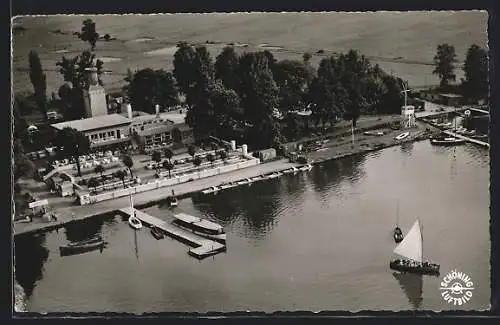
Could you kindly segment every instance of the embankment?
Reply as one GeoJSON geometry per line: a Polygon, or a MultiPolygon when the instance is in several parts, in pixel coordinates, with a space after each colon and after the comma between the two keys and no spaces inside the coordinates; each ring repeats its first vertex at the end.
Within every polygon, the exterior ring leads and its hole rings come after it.
{"type": "MultiPolygon", "coordinates": [[[[290,168],[297,165],[285,159],[265,163],[235,171],[184,183],[140,193],[134,195],[134,201],[135,207],[139,208],[153,204],[170,196],[173,189],[178,197],[186,197],[212,186],[217,186],[227,182],[232,182],[290,168]]],[[[319,151],[308,153],[313,165],[325,161],[377,150],[405,143],[424,139],[428,137],[424,128],[420,126],[414,129],[409,130],[411,136],[399,141],[394,138],[403,131],[384,129],[386,133],[382,136],[370,136],[362,134],[357,134],[353,145],[351,137],[342,137],[330,141],[319,151]]],[[[38,232],[58,228],[68,223],[86,219],[99,215],[109,214],[128,205],[129,197],[120,198],[82,206],[76,205],[58,209],[56,213],[58,218],[56,222],[44,223],[14,223],[14,234],[17,235],[38,232]]]]}

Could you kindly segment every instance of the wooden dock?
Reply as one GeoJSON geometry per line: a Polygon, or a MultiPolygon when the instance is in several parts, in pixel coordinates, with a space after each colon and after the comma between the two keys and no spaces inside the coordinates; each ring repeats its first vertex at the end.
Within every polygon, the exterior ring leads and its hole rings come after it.
{"type": "MultiPolygon", "coordinates": [[[[135,216],[145,224],[156,227],[164,231],[169,236],[187,244],[193,248],[189,248],[188,254],[196,258],[201,259],[217,254],[226,250],[226,246],[220,243],[207,239],[201,237],[193,233],[183,229],[181,229],[165,221],[145,213],[139,210],[135,209],[135,216]]],[[[127,215],[130,215],[130,206],[119,210],[121,212],[127,215]]]]}
{"type": "Polygon", "coordinates": [[[477,144],[481,146],[489,148],[490,146],[490,144],[486,142],[475,139],[462,135],[456,133],[448,130],[442,132],[453,137],[459,138],[471,143],[477,144]]]}

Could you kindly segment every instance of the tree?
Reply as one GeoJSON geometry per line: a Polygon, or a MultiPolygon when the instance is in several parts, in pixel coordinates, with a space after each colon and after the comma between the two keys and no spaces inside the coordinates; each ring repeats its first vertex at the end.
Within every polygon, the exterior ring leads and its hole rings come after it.
{"type": "Polygon", "coordinates": [[[99,186],[100,184],[99,180],[97,178],[93,177],[91,178],[87,181],[87,186],[90,188],[88,189],[92,188],[95,188],[99,186]]]}
{"type": "Polygon", "coordinates": [[[486,100],[488,96],[488,56],[487,51],[474,44],[469,47],[463,69],[465,73],[465,80],[462,80],[462,84],[465,95],[470,98],[477,101],[477,100],[482,99],[486,100]]]}
{"type": "Polygon", "coordinates": [[[225,161],[227,159],[228,155],[226,150],[221,150],[216,153],[219,155],[219,156],[221,160],[225,161]]]}
{"type": "Polygon", "coordinates": [[[163,168],[167,169],[169,173],[169,178],[171,178],[171,172],[174,168],[175,167],[173,163],[168,160],[169,161],[164,161],[163,164],[163,168]]]}
{"type": "Polygon", "coordinates": [[[16,180],[22,177],[29,177],[27,178],[33,177],[34,172],[35,170],[35,166],[33,162],[24,155],[24,153],[19,153],[14,155],[14,179],[16,180]]]}
{"type": "Polygon", "coordinates": [[[131,175],[131,177],[133,177],[132,168],[134,163],[132,157],[129,155],[125,155],[123,158],[123,162],[126,167],[128,168],[131,175]]]}
{"type": "Polygon", "coordinates": [[[38,107],[44,118],[47,118],[46,114],[47,112],[46,83],[46,76],[43,71],[40,59],[38,53],[35,51],[30,51],[29,56],[30,75],[30,79],[34,89],[35,97],[36,102],[38,107]]]}
{"type": "Polygon", "coordinates": [[[256,53],[246,53],[240,58],[239,73],[241,79],[240,88],[241,105],[243,106],[245,117],[248,121],[256,123],[265,117],[272,114],[273,109],[277,107],[279,99],[278,98],[279,89],[275,81],[268,61],[268,57],[262,52],[256,53]]]}
{"type": "Polygon", "coordinates": [[[289,109],[296,109],[303,106],[305,95],[313,78],[312,71],[308,68],[304,62],[292,60],[283,60],[274,64],[273,77],[280,90],[279,92],[280,102],[280,108],[289,109]]]}
{"type": "Polygon", "coordinates": [[[161,152],[157,151],[154,151],[152,154],[151,159],[157,164],[157,168],[158,170],[158,166],[162,159],[161,156],[161,152]]]}
{"type": "Polygon", "coordinates": [[[178,94],[173,74],[162,69],[158,70],[153,70],[148,68],[140,70],[133,74],[129,71],[129,75],[124,79],[129,83],[124,88],[131,102],[132,106],[150,113],[155,113],[155,105],[157,104],[163,107],[169,107],[178,104],[178,94]]]}
{"type": "Polygon", "coordinates": [[[55,145],[62,149],[63,154],[68,158],[73,157],[76,163],[78,175],[81,177],[81,170],[80,165],[79,156],[86,154],[90,148],[90,144],[88,138],[84,134],[77,130],[69,127],[65,127],[57,132],[57,136],[55,138],[55,145]]]}
{"type": "Polygon", "coordinates": [[[170,148],[166,148],[164,151],[165,158],[170,162],[174,154],[172,150],[170,148]]]}
{"type": "Polygon", "coordinates": [[[200,164],[201,166],[202,161],[200,157],[199,156],[195,156],[193,160],[193,163],[195,167],[199,168],[200,164]]]}
{"type": "Polygon", "coordinates": [[[189,146],[188,147],[188,154],[192,156],[194,159],[195,153],[196,155],[196,150],[197,150],[195,146],[191,145],[189,146]]]}
{"type": "Polygon", "coordinates": [[[237,90],[237,77],[236,73],[238,65],[238,55],[233,47],[228,46],[223,49],[221,53],[217,56],[215,64],[215,77],[221,80],[224,86],[230,89],[237,90]]]}
{"type": "Polygon", "coordinates": [[[96,24],[91,19],[87,19],[83,21],[83,25],[81,29],[81,34],[80,32],[79,37],[83,42],[88,42],[91,46],[92,52],[95,48],[95,46],[97,41],[99,37],[99,35],[96,31],[96,24]]]}
{"type": "Polygon", "coordinates": [[[313,80],[310,87],[308,96],[313,105],[312,106],[313,116],[316,120],[317,125],[321,120],[324,128],[326,122],[329,121],[331,125],[336,121],[337,117],[343,115],[347,108],[348,98],[348,94],[342,83],[342,71],[338,61],[333,57],[321,59],[318,69],[317,75],[313,80]]]}
{"type": "Polygon", "coordinates": [[[206,155],[207,160],[211,163],[212,166],[213,164],[216,159],[215,155],[211,153],[210,153],[206,155]]]}
{"type": "Polygon", "coordinates": [[[174,68],[173,73],[177,81],[180,91],[186,95],[186,99],[189,106],[193,104],[189,102],[188,94],[190,93],[193,86],[196,80],[196,72],[194,63],[196,58],[196,52],[192,46],[185,42],[181,42],[177,44],[178,49],[174,55],[174,63],[173,61],[174,68]]]}
{"type": "Polygon", "coordinates": [[[230,121],[240,114],[238,109],[240,101],[237,93],[233,90],[225,87],[219,79],[210,83],[206,89],[206,93],[201,100],[196,103],[188,112],[186,120],[189,125],[194,128],[195,137],[199,139],[203,136],[215,133],[219,136],[223,136],[226,129],[230,121]]]}
{"type": "Polygon", "coordinates": [[[125,187],[125,179],[127,175],[127,173],[123,170],[119,170],[117,171],[112,175],[116,178],[120,179],[122,181],[124,189],[125,187]]]}
{"type": "Polygon", "coordinates": [[[308,63],[312,57],[313,56],[309,53],[307,52],[303,54],[302,59],[303,57],[303,62],[306,63],[308,63]]]}
{"type": "Polygon", "coordinates": [[[98,164],[100,165],[95,166],[94,171],[95,173],[99,173],[102,179],[102,175],[105,170],[104,166],[102,164],[98,164]]]}
{"type": "Polygon", "coordinates": [[[433,74],[437,74],[440,79],[440,87],[442,88],[448,86],[450,81],[455,81],[456,75],[454,74],[455,64],[457,62],[455,50],[454,46],[447,44],[440,44],[437,48],[437,52],[434,57],[434,61],[435,69],[433,70],[433,74]]]}

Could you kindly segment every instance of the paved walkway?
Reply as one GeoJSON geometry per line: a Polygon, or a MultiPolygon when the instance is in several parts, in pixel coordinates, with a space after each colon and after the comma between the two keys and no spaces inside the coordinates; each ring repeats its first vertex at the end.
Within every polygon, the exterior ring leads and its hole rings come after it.
{"type": "MultiPolygon", "coordinates": [[[[150,191],[139,193],[134,195],[134,205],[137,207],[162,200],[171,195],[171,191],[174,190],[176,194],[180,196],[197,192],[212,186],[217,186],[225,182],[231,182],[246,178],[250,178],[271,172],[288,168],[297,164],[289,163],[287,159],[280,160],[271,162],[214,176],[194,181],[161,188],[150,191]]],[[[57,221],[45,223],[41,221],[35,221],[31,223],[14,223],[14,235],[54,228],[73,221],[82,220],[97,215],[109,213],[125,207],[129,205],[129,197],[124,197],[116,199],[104,201],[95,204],[82,206],[76,205],[57,209],[57,221]]]]}

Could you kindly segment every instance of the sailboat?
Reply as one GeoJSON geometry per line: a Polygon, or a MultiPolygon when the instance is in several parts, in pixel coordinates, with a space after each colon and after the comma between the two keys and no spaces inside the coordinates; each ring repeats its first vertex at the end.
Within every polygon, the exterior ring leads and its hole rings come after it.
{"type": "Polygon", "coordinates": [[[170,207],[174,207],[178,206],[178,202],[173,189],[172,190],[172,196],[168,197],[168,199],[167,200],[170,207]]]}
{"type": "Polygon", "coordinates": [[[142,227],[142,223],[135,215],[135,210],[133,205],[132,196],[130,193],[130,216],[128,220],[129,225],[133,228],[137,230],[141,229],[142,227]]]}
{"type": "Polygon", "coordinates": [[[400,243],[403,240],[404,236],[402,231],[398,224],[399,218],[399,205],[398,203],[397,210],[397,219],[396,226],[394,229],[393,236],[396,243],[400,243]]]}
{"type": "Polygon", "coordinates": [[[436,264],[423,261],[423,235],[421,224],[419,219],[417,219],[406,236],[396,247],[393,252],[398,255],[404,257],[390,261],[390,268],[394,270],[411,273],[435,275],[439,275],[439,264],[436,264]]]}

